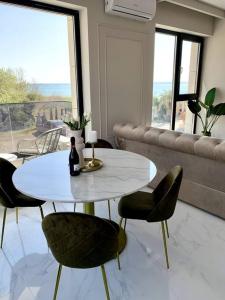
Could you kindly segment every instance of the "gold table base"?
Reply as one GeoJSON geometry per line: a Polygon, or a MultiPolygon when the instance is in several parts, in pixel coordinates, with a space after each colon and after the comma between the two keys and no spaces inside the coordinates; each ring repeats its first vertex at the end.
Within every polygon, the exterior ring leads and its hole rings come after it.
{"type": "MultiPolygon", "coordinates": [[[[117,231],[118,229],[119,235],[119,253],[121,253],[124,249],[126,247],[127,239],[126,233],[124,229],[117,224],[115,222],[115,226],[118,226],[117,231]]],[[[83,206],[84,213],[92,215],[95,215],[95,207],[94,202],[87,202],[89,203],[84,203],[83,206]]],[[[112,259],[115,259],[115,257],[112,257],[112,259]]]]}

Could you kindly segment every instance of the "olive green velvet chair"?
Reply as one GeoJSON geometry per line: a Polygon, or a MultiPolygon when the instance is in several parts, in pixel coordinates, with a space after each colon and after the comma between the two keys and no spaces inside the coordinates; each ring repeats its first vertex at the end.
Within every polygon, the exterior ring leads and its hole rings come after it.
{"type": "Polygon", "coordinates": [[[161,222],[162,231],[167,267],[169,270],[169,263],[167,247],[166,236],[166,229],[168,238],[169,238],[169,233],[167,221],[174,213],[176,205],[181,183],[183,174],[183,169],[179,166],[175,166],[162,180],[155,189],[152,193],[144,192],[140,191],[127,196],[121,198],[118,208],[119,214],[122,218],[120,224],[121,225],[124,217],[125,219],[125,228],[127,219],[133,219],[144,220],[148,222],[161,222]]]}
{"type": "Polygon", "coordinates": [[[80,213],[67,212],[63,213],[54,213],[46,216],[42,222],[42,227],[52,253],[59,264],[58,272],[55,287],[54,295],[53,299],[56,300],[62,268],[62,266],[73,268],[92,268],[101,266],[102,273],[106,294],[108,300],[110,299],[104,264],[111,259],[117,257],[119,260],[118,251],[118,225],[111,221],[102,219],[95,216],[80,213]]]}
{"type": "Polygon", "coordinates": [[[4,207],[3,220],[2,226],[1,241],[1,249],[3,245],[3,241],[5,225],[7,213],[7,209],[14,208],[16,208],[16,220],[18,224],[18,211],[19,207],[39,207],[40,209],[42,220],[44,216],[42,208],[41,206],[46,202],[29,197],[26,196],[21,193],[15,188],[13,184],[12,179],[13,174],[16,169],[16,167],[8,161],[2,158],[0,158],[0,205],[4,207]]]}

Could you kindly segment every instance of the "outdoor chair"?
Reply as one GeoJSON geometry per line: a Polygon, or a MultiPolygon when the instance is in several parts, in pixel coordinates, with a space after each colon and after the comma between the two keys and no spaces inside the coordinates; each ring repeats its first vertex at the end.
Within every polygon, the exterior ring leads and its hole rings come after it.
{"type": "Polygon", "coordinates": [[[61,134],[62,128],[60,127],[61,128],[52,129],[45,132],[41,134],[37,137],[32,139],[24,139],[18,142],[17,147],[17,152],[20,157],[23,157],[23,164],[25,160],[25,159],[32,156],[37,156],[49,153],[54,152],[56,151],[58,146],[59,140],[61,134]]]}

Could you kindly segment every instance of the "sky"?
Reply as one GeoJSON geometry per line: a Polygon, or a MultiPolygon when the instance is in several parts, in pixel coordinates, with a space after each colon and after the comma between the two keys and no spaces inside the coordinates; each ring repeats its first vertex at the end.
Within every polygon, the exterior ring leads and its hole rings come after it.
{"type": "Polygon", "coordinates": [[[36,9],[22,8],[14,5],[0,4],[0,39],[1,43],[0,52],[0,68],[8,68],[17,69],[22,68],[24,72],[24,76],[27,81],[33,83],[70,83],[69,53],[68,46],[67,17],[63,15],[41,11],[36,9]]]}
{"type": "MultiPolygon", "coordinates": [[[[176,40],[175,36],[160,33],[156,33],[155,50],[154,74],[154,82],[172,82],[173,78],[174,66],[174,62],[175,50],[176,40]]],[[[183,68],[181,80],[183,82],[188,82],[189,76],[190,63],[191,45],[193,43],[185,41],[183,45],[182,62],[182,68],[183,68]]]]}
{"type": "MultiPolygon", "coordinates": [[[[0,39],[1,43],[0,52],[0,67],[7,68],[18,69],[22,68],[24,72],[24,76],[27,81],[33,83],[70,83],[69,52],[68,47],[67,16],[54,13],[45,12],[35,9],[21,7],[13,5],[4,4],[0,4],[0,39]]],[[[173,77],[174,57],[175,37],[168,35],[156,33],[154,80],[156,82],[171,82],[173,77]]],[[[190,59],[190,47],[186,46],[184,55],[183,66],[182,81],[188,81],[190,59]]]]}

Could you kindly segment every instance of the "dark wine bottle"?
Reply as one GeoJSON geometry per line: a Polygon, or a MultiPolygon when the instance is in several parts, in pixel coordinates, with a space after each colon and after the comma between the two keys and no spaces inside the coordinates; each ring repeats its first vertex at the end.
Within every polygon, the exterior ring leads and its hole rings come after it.
{"type": "Polygon", "coordinates": [[[79,156],[75,147],[75,138],[73,137],[71,137],[71,149],[69,157],[69,161],[70,175],[73,176],[78,176],[80,173],[80,167],[79,160],[79,156]]]}

